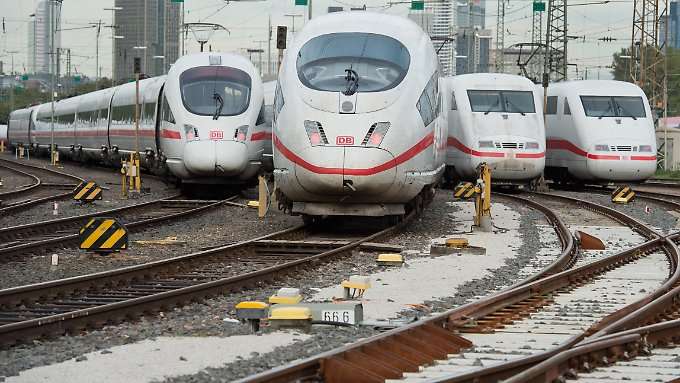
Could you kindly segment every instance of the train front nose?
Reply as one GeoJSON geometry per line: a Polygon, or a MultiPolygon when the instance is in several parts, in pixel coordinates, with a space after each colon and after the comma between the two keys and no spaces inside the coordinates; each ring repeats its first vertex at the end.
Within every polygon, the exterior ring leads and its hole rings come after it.
{"type": "Polygon", "coordinates": [[[588,158],[587,163],[588,170],[595,178],[616,181],[642,181],[647,179],[653,175],[656,169],[656,158],[651,152],[644,155],[640,154],[635,154],[627,153],[623,155],[619,154],[613,155],[610,154],[611,157],[599,156],[599,158],[588,158]]]}
{"type": "Polygon", "coordinates": [[[184,165],[190,172],[196,175],[222,175],[227,176],[238,175],[244,171],[247,165],[247,148],[244,143],[235,141],[193,141],[186,143],[184,150],[184,165]]]}
{"type": "Polygon", "coordinates": [[[377,148],[345,147],[318,147],[305,148],[301,153],[303,158],[310,160],[297,163],[295,167],[295,175],[302,188],[324,200],[332,200],[340,196],[347,196],[359,199],[366,196],[374,196],[388,191],[395,181],[396,175],[396,170],[391,164],[394,158],[390,152],[377,148]]]}

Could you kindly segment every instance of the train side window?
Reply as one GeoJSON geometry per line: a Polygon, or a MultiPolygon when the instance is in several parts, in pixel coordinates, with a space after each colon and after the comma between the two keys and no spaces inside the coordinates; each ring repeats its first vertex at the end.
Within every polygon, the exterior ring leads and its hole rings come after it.
{"type": "Polygon", "coordinates": [[[265,115],[265,109],[264,102],[261,106],[256,122],[256,125],[260,125],[265,123],[266,122],[265,115]]]}
{"type": "Polygon", "coordinates": [[[163,121],[169,122],[174,124],[175,120],[173,115],[166,97],[164,95],[163,99],[162,112],[162,117],[163,121]]]}
{"type": "Polygon", "coordinates": [[[108,119],[108,108],[104,108],[99,111],[99,119],[109,120],[108,119]]]}
{"type": "Polygon", "coordinates": [[[148,121],[148,123],[152,123],[155,119],[155,103],[147,103],[143,104],[143,106],[144,111],[143,113],[143,117],[141,116],[140,120],[144,121],[148,121]]]}
{"type": "Polygon", "coordinates": [[[567,100],[565,97],[564,102],[564,109],[563,114],[566,115],[571,115],[570,108],[567,100]]]}
{"type": "Polygon", "coordinates": [[[557,96],[549,96],[547,99],[546,114],[549,115],[553,115],[557,114],[557,96]]]}
{"type": "Polygon", "coordinates": [[[455,97],[455,92],[452,92],[451,95],[451,110],[457,110],[457,105],[455,97]]]}

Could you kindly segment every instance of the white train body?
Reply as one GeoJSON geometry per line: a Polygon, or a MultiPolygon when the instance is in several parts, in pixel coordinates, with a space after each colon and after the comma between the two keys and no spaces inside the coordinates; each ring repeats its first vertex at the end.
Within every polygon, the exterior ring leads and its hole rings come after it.
{"type": "Polygon", "coordinates": [[[447,180],[473,180],[477,178],[477,169],[480,163],[487,163],[492,171],[492,182],[497,183],[526,183],[540,176],[544,170],[545,160],[545,132],[541,94],[530,80],[520,76],[494,73],[477,73],[444,78],[442,85],[448,118],[447,161],[447,180]]]}
{"type": "Polygon", "coordinates": [[[446,131],[440,117],[442,107],[438,87],[438,60],[429,38],[416,24],[405,18],[367,12],[342,12],[319,17],[306,24],[289,47],[282,63],[274,101],[273,146],[276,181],[286,206],[296,213],[307,215],[350,215],[379,216],[404,214],[408,204],[438,181],[444,169],[446,131]]]}
{"type": "Polygon", "coordinates": [[[656,144],[653,119],[648,101],[643,91],[632,83],[616,81],[585,80],[551,84],[548,88],[548,97],[546,119],[547,151],[546,176],[562,182],[571,179],[594,182],[634,182],[643,181],[653,175],[656,169],[656,144]]]}
{"type": "MultiPolygon", "coordinates": [[[[139,132],[135,126],[135,110],[136,86],[134,82],[58,101],[54,105],[54,143],[60,153],[77,158],[99,159],[118,165],[121,158],[139,148],[145,168],[168,171],[186,183],[239,183],[252,179],[260,168],[263,153],[271,148],[271,130],[265,118],[263,86],[256,68],[246,59],[238,55],[219,53],[201,53],[181,57],[172,67],[167,76],[144,79],[139,82],[139,132]]],[[[29,108],[15,111],[10,115],[9,143],[41,150],[49,148],[52,138],[52,104],[48,103],[29,108]]]]}
{"type": "Polygon", "coordinates": [[[0,143],[2,143],[6,148],[7,144],[7,125],[1,124],[0,125],[0,143]]]}

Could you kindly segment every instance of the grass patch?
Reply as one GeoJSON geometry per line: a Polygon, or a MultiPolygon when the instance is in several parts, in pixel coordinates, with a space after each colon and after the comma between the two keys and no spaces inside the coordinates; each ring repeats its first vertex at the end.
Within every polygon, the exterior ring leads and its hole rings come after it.
{"type": "Polygon", "coordinates": [[[660,169],[655,172],[654,178],[661,179],[667,179],[680,180],[680,170],[660,170],[660,169]]]}

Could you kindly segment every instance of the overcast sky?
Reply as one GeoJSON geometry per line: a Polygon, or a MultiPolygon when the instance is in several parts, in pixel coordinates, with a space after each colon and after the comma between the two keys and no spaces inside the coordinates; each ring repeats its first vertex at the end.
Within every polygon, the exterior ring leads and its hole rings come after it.
{"type": "MultiPolygon", "coordinates": [[[[594,67],[610,65],[612,53],[630,44],[633,0],[611,0],[606,5],[597,0],[571,0],[568,9],[568,21],[569,35],[581,37],[569,43],[568,52],[570,63],[577,63],[580,71],[588,67],[589,77],[594,79],[599,74],[604,78],[609,77],[609,69],[598,69],[594,67]],[[616,41],[608,42],[598,41],[603,37],[614,37],[616,41]]],[[[306,14],[306,7],[294,5],[294,0],[273,0],[244,2],[217,0],[185,0],[186,22],[211,22],[220,24],[232,31],[230,35],[219,31],[210,42],[214,50],[243,52],[247,48],[266,48],[266,43],[256,42],[267,39],[267,23],[270,15],[274,26],[279,24],[291,26],[292,19],[285,14],[306,14]]],[[[8,52],[14,52],[14,70],[23,73],[27,59],[27,24],[30,14],[35,11],[36,0],[0,0],[0,16],[5,18],[5,31],[0,37],[0,60],[5,62],[5,71],[9,71],[11,56],[8,52]]],[[[113,6],[114,0],[64,0],[62,11],[62,29],[83,27],[100,19],[108,26],[111,22],[111,12],[102,9],[113,6]]],[[[71,48],[73,65],[77,71],[92,76],[95,72],[95,49],[96,33],[89,29],[62,31],[62,47],[71,48]]],[[[531,41],[531,14],[532,0],[507,0],[505,25],[506,29],[505,45],[531,41]]],[[[314,16],[323,15],[329,5],[348,6],[361,6],[366,4],[369,9],[400,15],[408,15],[408,4],[387,5],[390,0],[314,0],[314,16]]],[[[104,76],[111,76],[111,29],[104,28],[100,37],[100,65],[104,76]]],[[[486,27],[495,31],[497,2],[493,0],[486,0],[486,27]]],[[[188,39],[186,45],[189,52],[199,51],[198,43],[188,39]]],[[[305,22],[301,16],[295,19],[295,29],[305,22]]],[[[570,67],[570,74],[574,73],[574,67],[570,67]]],[[[548,15],[544,13],[544,23],[548,15]]]]}

